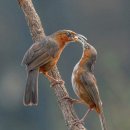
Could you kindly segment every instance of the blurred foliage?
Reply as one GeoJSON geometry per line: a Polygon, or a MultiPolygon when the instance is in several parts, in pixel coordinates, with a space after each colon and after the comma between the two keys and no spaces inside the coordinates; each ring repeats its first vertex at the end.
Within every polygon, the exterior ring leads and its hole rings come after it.
{"type": "MultiPolygon", "coordinates": [[[[60,29],[71,29],[86,36],[91,44],[94,45],[98,52],[98,57],[95,69],[95,73],[98,83],[101,97],[103,102],[107,123],[109,130],[130,130],[130,122],[129,118],[130,112],[130,71],[129,67],[130,65],[130,61],[128,57],[130,54],[130,7],[129,9],[130,2],[127,0],[81,0],[33,0],[35,6],[40,16],[44,26],[46,34],[50,34],[60,29]]],[[[26,73],[24,68],[20,65],[23,56],[25,52],[32,43],[31,37],[23,13],[19,7],[16,0],[11,1],[0,0],[0,37],[1,41],[0,54],[1,63],[0,72],[0,116],[0,129],[3,130],[49,130],[67,130],[61,112],[58,107],[58,105],[54,94],[47,79],[41,75],[39,79],[39,103],[38,107],[23,107],[22,101],[26,80],[26,73]]],[[[82,48],[75,44],[72,43],[66,47],[62,55],[58,65],[63,78],[66,82],[67,89],[72,97],[76,97],[71,86],[71,74],[74,66],[81,56],[82,48]]],[[[100,123],[96,113],[92,111],[89,115],[85,124],[88,130],[101,129],[100,123]]],[[[76,105],[75,107],[80,117],[82,117],[87,107],[80,105],[76,105]]]]}

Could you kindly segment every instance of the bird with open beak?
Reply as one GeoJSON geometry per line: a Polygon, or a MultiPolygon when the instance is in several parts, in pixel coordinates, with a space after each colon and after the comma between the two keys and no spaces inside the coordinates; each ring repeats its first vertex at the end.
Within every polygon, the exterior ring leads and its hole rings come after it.
{"type": "Polygon", "coordinates": [[[56,32],[51,35],[47,36],[40,42],[35,43],[28,49],[23,58],[22,63],[26,65],[27,71],[27,79],[25,92],[24,99],[24,104],[28,106],[37,105],[38,103],[38,80],[39,72],[41,72],[48,78],[52,85],[53,86],[58,83],[65,83],[62,81],[60,81],[48,75],[48,71],[50,71],[57,63],[64,48],[68,43],[72,42],[76,42],[78,39],[77,34],[74,32],[70,30],[61,30],[56,32]]]}
{"type": "Polygon", "coordinates": [[[81,120],[81,121],[85,121],[84,120],[88,113],[92,110],[96,110],[96,111],[98,114],[99,115],[102,128],[102,130],[107,130],[105,118],[103,112],[102,102],[101,101],[97,84],[96,79],[93,72],[95,63],[96,61],[97,52],[95,48],[87,42],[87,40],[84,36],[79,34],[78,37],[80,43],[82,44],[83,50],[82,56],[78,63],[76,64],[72,73],[72,86],[74,91],[79,98],[82,103],[86,104],[89,108],[85,115],[84,116],[81,120]]]}

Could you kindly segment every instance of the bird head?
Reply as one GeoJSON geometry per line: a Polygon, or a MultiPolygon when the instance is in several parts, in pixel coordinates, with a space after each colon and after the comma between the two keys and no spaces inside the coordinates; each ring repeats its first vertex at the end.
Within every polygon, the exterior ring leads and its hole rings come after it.
{"type": "Polygon", "coordinates": [[[77,34],[78,38],[78,42],[82,44],[84,53],[84,57],[88,58],[89,59],[94,59],[92,58],[96,59],[97,52],[95,48],[91,45],[89,44],[86,37],[80,34],[77,34]]]}
{"type": "Polygon", "coordinates": [[[87,50],[96,51],[96,50],[93,46],[89,44],[87,38],[84,36],[80,34],[77,34],[78,38],[78,42],[82,44],[84,50],[86,51],[87,50]]]}
{"type": "Polygon", "coordinates": [[[78,41],[78,38],[77,33],[73,32],[75,31],[67,30],[62,30],[55,32],[53,35],[55,39],[56,40],[61,43],[65,43],[74,42],[78,41]]]}

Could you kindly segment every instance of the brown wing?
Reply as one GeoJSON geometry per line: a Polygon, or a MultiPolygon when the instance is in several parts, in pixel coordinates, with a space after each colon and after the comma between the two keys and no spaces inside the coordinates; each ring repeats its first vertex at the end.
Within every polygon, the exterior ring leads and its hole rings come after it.
{"type": "Polygon", "coordinates": [[[58,46],[57,45],[53,40],[46,40],[42,41],[43,42],[33,44],[25,54],[23,59],[22,63],[26,64],[29,68],[29,70],[36,68],[48,63],[49,62],[56,56],[58,50],[58,46]]]}
{"type": "Polygon", "coordinates": [[[96,84],[96,81],[94,75],[90,73],[84,72],[80,77],[80,79],[83,85],[84,89],[86,93],[86,94],[91,101],[92,102],[95,104],[97,105],[95,106],[99,106],[100,102],[101,102],[99,94],[98,88],[96,84]]]}
{"type": "MultiPolygon", "coordinates": [[[[45,52],[46,50],[44,46],[46,45],[39,43],[34,43],[27,51],[24,56],[22,62],[22,64],[24,64],[28,65],[29,64],[39,56],[45,52]]],[[[43,42],[44,44],[44,41],[43,42]]]]}

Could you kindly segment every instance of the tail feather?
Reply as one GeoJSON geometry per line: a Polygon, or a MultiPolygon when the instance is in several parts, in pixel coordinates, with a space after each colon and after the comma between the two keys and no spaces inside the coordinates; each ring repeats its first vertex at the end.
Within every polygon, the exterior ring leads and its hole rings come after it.
{"type": "Polygon", "coordinates": [[[28,71],[27,81],[26,86],[24,98],[24,105],[28,106],[37,105],[38,103],[38,80],[39,72],[37,68],[36,70],[28,71]]]}
{"type": "Polygon", "coordinates": [[[106,122],[105,117],[102,109],[99,114],[99,116],[101,124],[102,130],[107,130],[106,122]]]}

